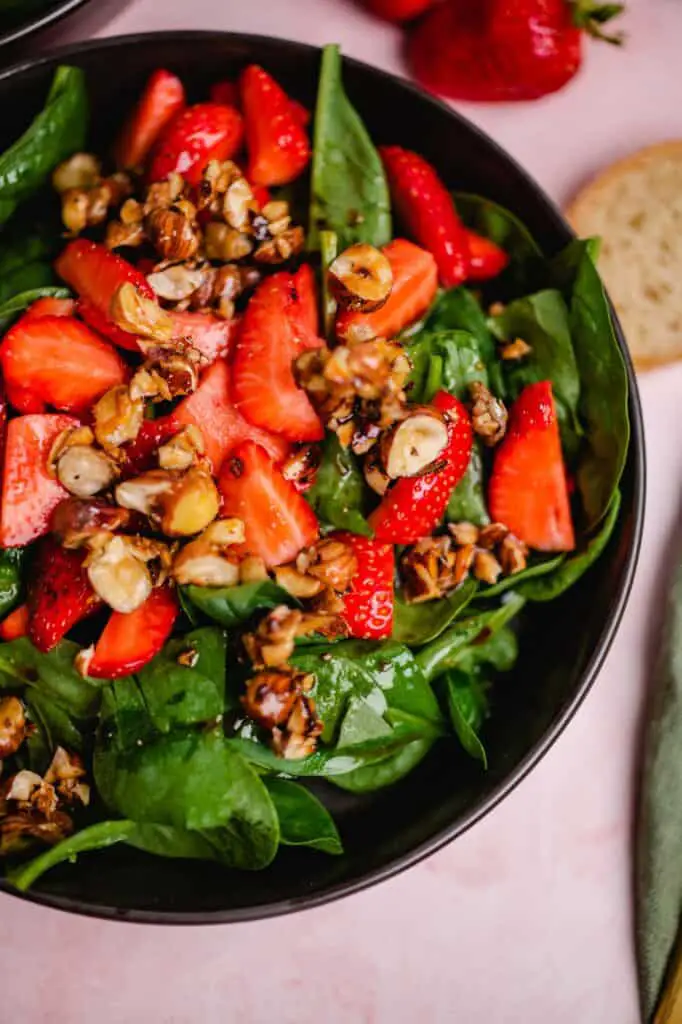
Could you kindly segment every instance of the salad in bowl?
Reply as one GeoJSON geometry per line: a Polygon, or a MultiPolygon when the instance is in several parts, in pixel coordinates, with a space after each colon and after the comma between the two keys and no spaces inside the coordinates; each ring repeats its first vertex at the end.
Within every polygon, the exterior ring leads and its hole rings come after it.
{"type": "Polygon", "coordinates": [[[595,241],[576,241],[549,261],[514,215],[482,196],[449,192],[429,160],[397,144],[376,146],[343,89],[338,47],[323,51],[315,111],[308,111],[262,66],[251,64],[191,103],[179,76],[156,70],[106,153],[88,149],[86,80],[78,67],[59,67],[45,108],[0,160],[1,371],[3,468],[0,501],[0,850],[9,882],[24,890],[53,866],[118,842],[165,858],[191,858],[249,871],[268,867],[284,844],[340,855],[344,844],[324,796],[335,788],[360,795],[397,784],[439,745],[462,749],[486,771],[485,724],[518,654],[517,624],[524,608],[560,597],[600,558],[616,525],[629,438],[627,373],[594,261],[595,241]]]}

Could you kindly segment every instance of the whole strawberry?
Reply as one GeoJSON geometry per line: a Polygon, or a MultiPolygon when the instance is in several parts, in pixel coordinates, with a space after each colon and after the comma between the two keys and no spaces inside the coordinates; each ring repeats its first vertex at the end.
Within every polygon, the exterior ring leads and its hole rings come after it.
{"type": "Polygon", "coordinates": [[[600,3],[590,0],[479,0],[474,5],[467,0],[448,0],[435,8],[414,30],[408,42],[408,57],[419,82],[434,92],[454,99],[489,102],[536,99],[561,89],[580,69],[583,58],[583,38],[586,33],[612,43],[621,43],[621,36],[607,36],[604,25],[623,11],[622,4],[600,3]]]}

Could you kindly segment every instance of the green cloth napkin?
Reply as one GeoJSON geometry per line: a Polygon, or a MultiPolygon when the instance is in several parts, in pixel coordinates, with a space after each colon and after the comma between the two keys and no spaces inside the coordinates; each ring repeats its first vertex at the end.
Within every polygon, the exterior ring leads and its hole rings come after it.
{"type": "Polygon", "coordinates": [[[659,1024],[671,1024],[682,1021],[682,948],[677,948],[682,920],[682,563],[677,569],[669,601],[647,725],[639,814],[637,848],[637,946],[641,1001],[644,1019],[659,1024]]]}

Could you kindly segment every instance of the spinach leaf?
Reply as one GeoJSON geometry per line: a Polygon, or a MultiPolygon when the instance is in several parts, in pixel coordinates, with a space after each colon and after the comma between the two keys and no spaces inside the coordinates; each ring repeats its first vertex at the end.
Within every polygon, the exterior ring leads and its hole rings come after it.
{"type": "Polygon", "coordinates": [[[566,555],[562,553],[553,557],[544,559],[531,564],[525,569],[513,575],[503,577],[498,583],[480,588],[477,598],[483,600],[497,597],[511,589],[524,593],[524,596],[528,596],[523,589],[523,584],[528,580],[532,580],[549,575],[561,566],[566,561],[566,555]]]}
{"type": "Polygon", "coordinates": [[[488,373],[476,340],[469,332],[458,330],[434,332],[424,331],[414,337],[408,346],[407,351],[413,367],[410,377],[411,386],[410,396],[413,401],[420,403],[429,403],[438,390],[444,390],[462,399],[467,397],[469,384],[477,380],[487,385],[488,373]]]}
{"type": "Polygon", "coordinates": [[[487,319],[479,302],[472,292],[462,286],[443,291],[436,300],[424,322],[423,328],[424,332],[437,333],[444,331],[464,331],[473,336],[477,344],[480,357],[488,369],[489,383],[493,390],[498,396],[503,397],[503,384],[495,340],[490,330],[487,319]]]}
{"type": "Polygon", "coordinates": [[[507,305],[502,314],[490,319],[498,336],[509,341],[519,337],[530,343],[532,351],[527,357],[517,361],[508,361],[504,367],[507,392],[514,400],[527,384],[551,379],[561,432],[563,446],[569,458],[576,455],[582,430],[578,417],[578,404],[580,397],[580,378],[571,339],[568,309],[560,291],[549,289],[516,300],[507,305]]]}
{"type": "Polygon", "coordinates": [[[489,199],[467,193],[455,192],[454,197],[459,214],[467,227],[492,240],[506,251],[510,258],[509,267],[490,283],[497,298],[512,296],[545,286],[547,277],[546,261],[540,249],[524,224],[508,210],[489,199]]]}
{"type": "Polygon", "coordinates": [[[279,841],[279,825],[272,801],[259,775],[227,742],[221,730],[198,732],[189,730],[160,736],[155,740],[123,746],[98,744],[94,759],[94,777],[100,795],[109,808],[125,817],[139,822],[170,826],[180,831],[199,832],[210,844],[221,863],[244,869],[256,869],[267,866],[275,856],[279,841]]]}
{"type": "Polygon", "coordinates": [[[225,704],[226,636],[221,629],[209,627],[190,632],[184,637],[169,641],[164,648],[138,675],[138,685],[150,719],[156,730],[164,734],[182,726],[217,720],[223,713],[225,704]],[[186,652],[194,652],[196,662],[190,668],[177,663],[178,656],[186,652]]]}
{"type": "Polygon", "coordinates": [[[581,456],[577,469],[577,482],[589,527],[598,523],[609,507],[623,471],[629,446],[628,380],[623,357],[616,338],[604,289],[591,256],[590,241],[573,241],[552,263],[552,271],[568,302],[573,346],[581,384],[579,411],[586,428],[586,450],[581,456]]]}
{"type": "Polygon", "coordinates": [[[421,649],[415,659],[429,683],[452,668],[470,665],[473,661],[480,660],[482,648],[509,622],[516,616],[525,603],[525,598],[511,592],[500,607],[493,610],[480,612],[459,621],[435,640],[421,649]]]}
{"type": "Polygon", "coordinates": [[[392,638],[411,647],[422,646],[439,636],[464,609],[474,597],[478,588],[477,581],[468,579],[449,595],[441,599],[412,604],[403,603],[398,596],[395,602],[392,638]]]}
{"type": "Polygon", "coordinates": [[[381,160],[362,121],[344,92],[341,76],[341,55],[337,45],[328,45],[323,50],[314,125],[314,141],[311,184],[312,188],[308,247],[313,250],[320,249],[320,232],[325,230],[337,233],[339,251],[357,242],[368,242],[376,246],[385,245],[392,237],[389,190],[381,160]]]}
{"type": "Polygon", "coordinates": [[[296,605],[297,601],[285,590],[270,580],[241,584],[230,587],[214,588],[191,585],[182,588],[183,597],[207,616],[227,629],[233,628],[248,620],[256,611],[271,609],[281,604],[296,605]]]}
{"type": "Polygon", "coordinates": [[[589,540],[585,549],[564,559],[552,573],[539,577],[519,581],[518,592],[530,601],[549,601],[559,596],[572,586],[597,560],[604,550],[612,534],[618,519],[621,501],[620,491],[616,490],[606,516],[597,533],[589,540]]]}
{"type": "Polygon", "coordinates": [[[450,522],[470,522],[478,526],[483,526],[490,523],[485,497],[483,463],[480,442],[475,438],[472,450],[470,460],[464,475],[453,491],[446,510],[446,519],[450,522]]]}
{"type": "Polygon", "coordinates": [[[128,841],[138,826],[132,821],[116,820],[96,823],[68,837],[53,847],[8,873],[8,880],[19,890],[26,891],[44,874],[59,864],[69,861],[75,861],[78,854],[106,848],[117,843],[128,841]]]}
{"type": "Polygon", "coordinates": [[[55,243],[58,232],[54,226],[49,227],[45,224],[25,223],[23,217],[16,219],[2,231],[3,244],[0,250],[0,301],[5,301],[19,291],[25,290],[25,286],[17,287],[16,282],[23,271],[36,263],[49,267],[56,248],[55,243]]]}
{"type": "Polygon", "coordinates": [[[408,774],[420,763],[432,747],[434,739],[428,738],[416,740],[403,746],[390,756],[379,761],[360,767],[349,773],[330,777],[329,781],[340,788],[353,793],[363,793],[372,792],[393,784],[408,774]]]}
{"type": "MultiPolygon", "coordinates": [[[[26,291],[20,292],[0,303],[0,332],[5,331],[19,314],[23,312],[37,300],[44,297],[51,297],[64,298],[69,296],[69,290],[59,287],[50,287],[38,285],[26,291]]],[[[49,267],[42,264],[31,265],[42,273],[45,269],[49,280],[52,272],[49,267]]]]}
{"type": "Polygon", "coordinates": [[[27,548],[9,548],[0,551],[0,619],[6,617],[19,601],[22,587],[22,573],[25,565],[27,548]]]}
{"type": "Polygon", "coordinates": [[[395,728],[396,722],[406,723],[406,716],[410,716],[409,727],[441,725],[441,716],[437,701],[408,647],[395,641],[373,642],[358,640],[349,640],[331,645],[322,645],[297,651],[291,660],[301,671],[313,673],[316,678],[313,694],[320,717],[324,723],[323,742],[332,743],[341,725],[351,697],[359,697],[365,700],[375,712],[395,728]]]}
{"type": "Polygon", "coordinates": [[[321,284],[322,310],[322,317],[324,329],[324,336],[328,339],[333,339],[337,307],[337,303],[330,290],[328,269],[338,254],[338,237],[334,231],[320,231],[321,284]]]}
{"type": "Polygon", "coordinates": [[[322,458],[314,484],[304,495],[324,525],[338,529],[347,530],[355,534],[371,537],[372,531],[364,515],[365,501],[367,494],[367,488],[356,460],[352,453],[341,446],[335,434],[329,432],[324,443],[322,458]]]}
{"type": "Polygon", "coordinates": [[[515,663],[518,656],[518,643],[515,633],[507,624],[496,629],[488,635],[484,633],[483,638],[472,644],[463,652],[457,660],[457,667],[471,675],[478,674],[486,668],[491,668],[498,672],[505,672],[510,670],[515,663]]]}
{"type": "Polygon", "coordinates": [[[280,779],[266,779],[265,783],[275,806],[279,819],[281,843],[285,845],[310,847],[332,855],[339,855],[343,853],[343,847],[335,824],[327,809],[310,791],[300,784],[280,779]]]}
{"type": "Polygon", "coordinates": [[[489,710],[485,687],[477,677],[458,669],[453,669],[446,673],[443,680],[445,686],[448,707],[453,728],[463,747],[471,756],[481,761],[484,767],[487,768],[487,754],[478,734],[481,725],[489,710]]]}
{"type": "Polygon", "coordinates": [[[73,153],[83,148],[87,126],[87,98],[84,75],[81,69],[75,67],[59,66],[56,71],[45,107],[22,136],[0,156],[0,222],[7,221],[17,206],[40,188],[56,165],[73,153]]]}

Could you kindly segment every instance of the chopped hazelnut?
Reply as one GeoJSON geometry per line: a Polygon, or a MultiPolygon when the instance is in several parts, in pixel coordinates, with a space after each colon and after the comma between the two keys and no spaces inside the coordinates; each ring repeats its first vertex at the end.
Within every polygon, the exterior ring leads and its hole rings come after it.
{"type": "Polygon", "coordinates": [[[367,312],[375,311],[385,304],[393,288],[393,272],[389,261],[382,251],[367,243],[359,243],[351,246],[336,257],[329,267],[328,274],[330,287],[335,298],[342,308],[367,312]]]}
{"type": "Polygon", "coordinates": [[[116,449],[122,445],[135,439],[142,425],[144,417],[144,404],[142,400],[131,398],[128,389],[125,385],[119,385],[106,392],[92,408],[95,436],[99,444],[106,450],[116,449]]]}
{"type": "Polygon", "coordinates": [[[16,696],[6,696],[0,699],[0,759],[5,759],[16,753],[26,737],[27,726],[23,703],[16,696]]]}

